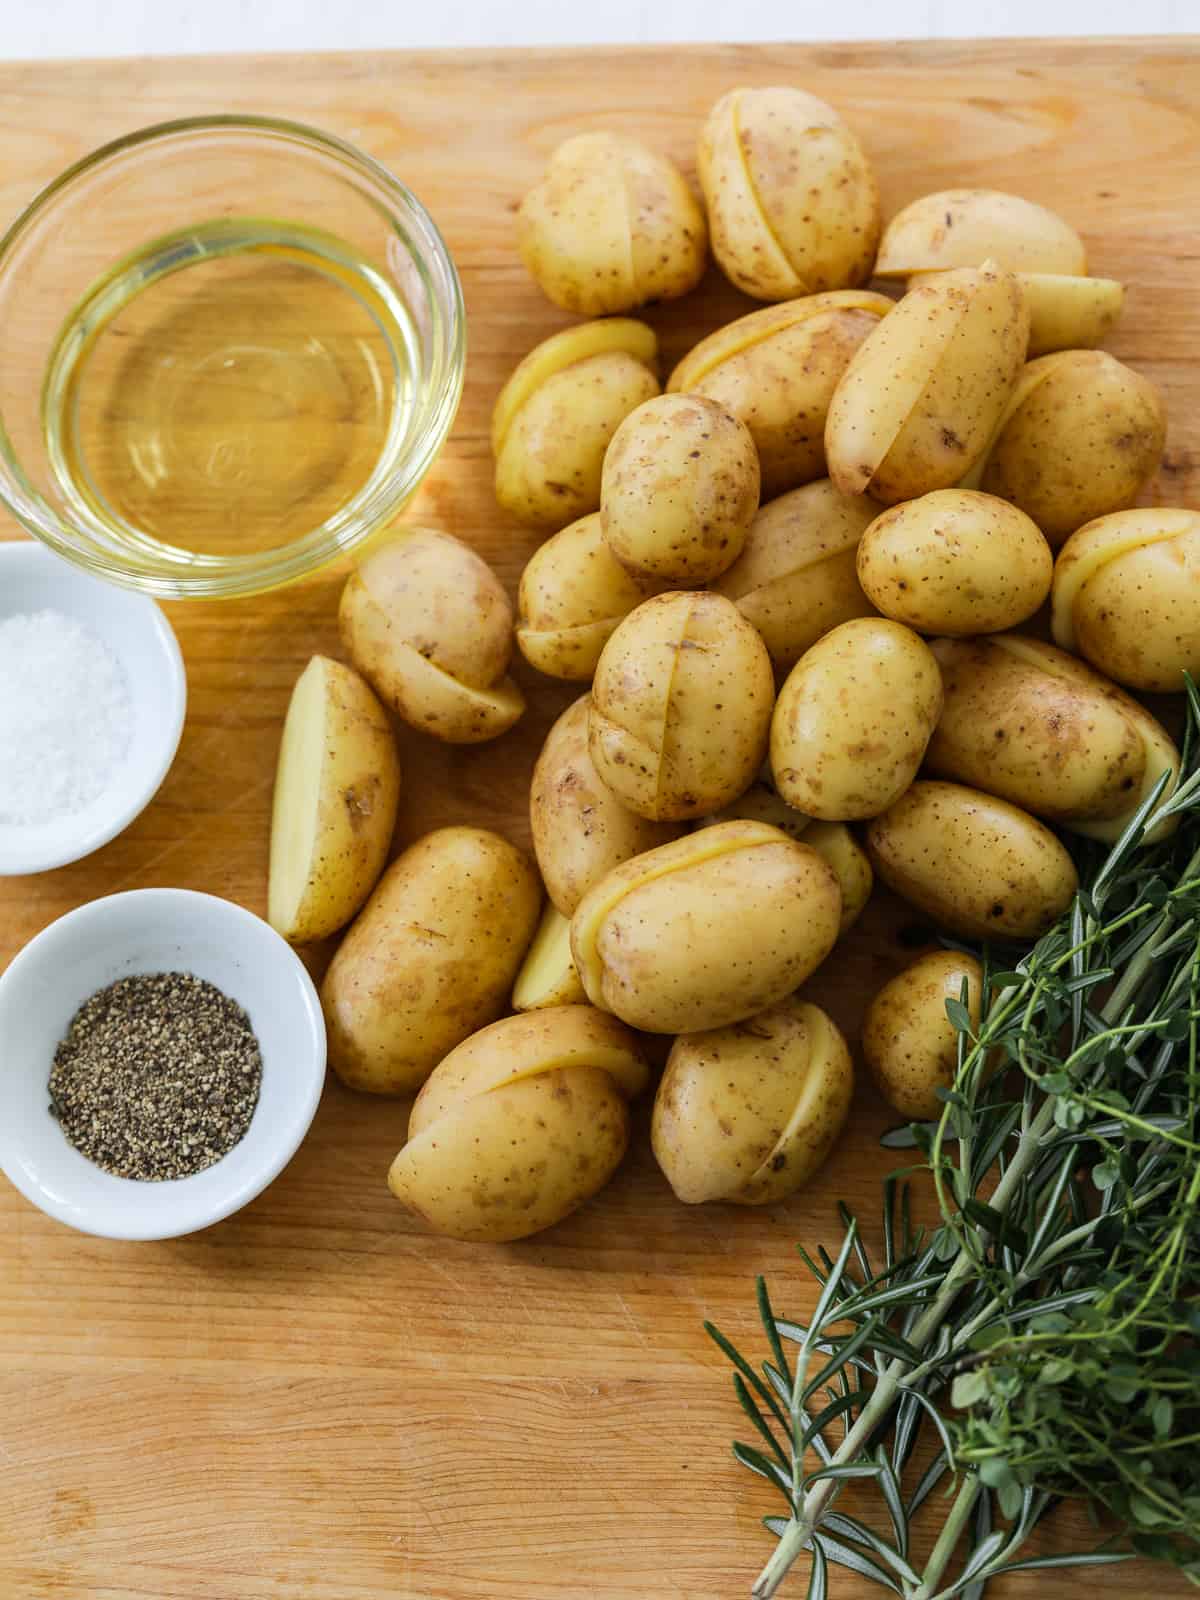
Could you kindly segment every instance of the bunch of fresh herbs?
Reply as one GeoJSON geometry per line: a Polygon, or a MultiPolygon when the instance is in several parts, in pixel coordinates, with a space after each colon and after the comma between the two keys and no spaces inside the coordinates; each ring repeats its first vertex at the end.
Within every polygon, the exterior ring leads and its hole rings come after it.
{"type": "Polygon", "coordinates": [[[908,1185],[893,1176],[884,1186],[880,1255],[872,1257],[848,1211],[838,1254],[799,1252],[821,1287],[807,1325],[777,1317],[761,1279],[757,1296],[771,1356],[757,1370],[712,1326],[709,1331],[734,1364],[735,1391],[759,1438],[734,1447],[737,1459],[781,1489],[789,1515],[766,1520],[779,1541],[753,1591],[764,1600],[807,1552],[810,1600],[825,1600],[831,1563],[840,1563],[908,1600],[980,1600],[989,1579],[1013,1570],[1117,1561],[1138,1554],[1169,1562],[1200,1586],[1200,1001],[1200,697],[1190,682],[1183,771],[1176,793],[1155,815],[1176,818],[1177,830],[1160,844],[1143,843],[1162,784],[1106,856],[1092,846],[1080,860],[1082,888],[1071,911],[1022,957],[1003,967],[985,951],[984,1015],[974,1031],[963,1003],[946,1007],[959,1033],[959,1067],[939,1124],[898,1131],[892,1146],[917,1145],[940,1202],[942,1225],[927,1233],[911,1224],[908,1185]],[[1040,1557],[1021,1553],[1031,1530],[1063,1495],[1082,1497],[1096,1514],[1097,1533],[1087,1548],[1040,1557]],[[864,1479],[878,1492],[879,1516],[870,1520],[836,1508],[842,1485],[864,1479]],[[913,1554],[912,1528],[919,1512],[932,1520],[936,1542],[923,1564],[913,1554]]]}

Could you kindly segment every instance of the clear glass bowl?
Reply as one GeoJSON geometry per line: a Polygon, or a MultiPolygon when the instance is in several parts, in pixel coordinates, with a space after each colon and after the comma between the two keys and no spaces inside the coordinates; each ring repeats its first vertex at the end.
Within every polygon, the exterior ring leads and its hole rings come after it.
{"type": "Polygon", "coordinates": [[[380,165],[344,142],[304,126],[268,118],[215,116],[160,124],[107,145],[67,170],[36,198],[0,242],[0,500],[23,526],[59,554],[103,578],[165,598],[242,596],[296,580],[359,545],[393,517],[418,487],[450,429],[461,394],[465,363],[465,316],[457,272],[437,228],[415,197],[380,165]]]}

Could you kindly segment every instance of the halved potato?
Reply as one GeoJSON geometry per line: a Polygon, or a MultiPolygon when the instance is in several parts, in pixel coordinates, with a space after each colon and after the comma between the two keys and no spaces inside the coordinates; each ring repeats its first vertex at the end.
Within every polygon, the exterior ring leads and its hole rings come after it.
{"type": "Polygon", "coordinates": [[[586,1003],[586,993],[575,967],[570,946],[570,921],[551,903],[547,903],[543,916],[515,983],[512,995],[512,1008],[518,1012],[537,1010],[552,1006],[586,1003]]]}
{"type": "Polygon", "coordinates": [[[326,937],[351,920],[369,895],[385,865],[396,818],[401,779],[399,757],[386,712],[363,679],[350,667],[323,656],[314,656],[295,684],[285,722],[276,775],[269,866],[268,921],[286,939],[300,944],[326,937]]]}

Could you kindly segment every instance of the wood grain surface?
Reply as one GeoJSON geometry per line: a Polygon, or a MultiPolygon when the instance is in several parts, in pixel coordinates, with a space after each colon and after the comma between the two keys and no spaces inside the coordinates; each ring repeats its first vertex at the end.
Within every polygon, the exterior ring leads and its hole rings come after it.
{"type": "MultiPolygon", "coordinates": [[[[754,1348],[753,1277],[767,1272],[778,1306],[799,1317],[810,1301],[792,1246],[833,1240],[839,1196],[872,1218],[887,1157],[876,1146],[888,1114],[863,1086],[848,1134],[818,1182],[788,1203],[760,1211],[682,1208],[653,1167],[642,1122],[631,1158],[597,1201],[540,1239],[492,1249],[424,1238],[387,1195],[386,1166],[404,1136],[407,1105],[360,1098],[331,1081],[309,1139],[283,1176],[242,1214],[192,1239],[134,1246],[81,1237],[45,1218],[5,1185],[0,1193],[0,1596],[15,1600],[629,1600],[742,1596],[770,1547],[758,1519],[779,1504],[728,1455],[742,1427],[723,1362],[701,1332],[705,1315],[754,1348]]],[[[1062,210],[1086,236],[1095,270],[1129,282],[1129,310],[1110,347],[1165,387],[1171,412],[1168,458],[1148,497],[1186,505],[1200,492],[1199,44],[1128,42],[755,47],[124,62],[0,68],[0,216],[9,217],[70,160],[137,125],[188,113],[236,108],[303,118],[358,143],[409,181],[437,217],[462,272],[470,318],[470,357],[463,405],[451,440],[411,513],[472,540],[512,586],[537,537],[503,518],[492,501],[486,425],[498,385],[529,346],[565,322],[526,278],[513,247],[513,208],[558,140],[595,125],[639,133],[691,168],[696,126],[716,95],[737,82],[795,81],[838,104],[862,136],[879,171],[887,212],[924,191],[957,183],[1012,188],[1062,210]]],[[[338,652],[333,613],[342,573],[255,602],[170,607],[187,660],[191,707],[178,759],[157,800],[125,835],[81,865],[0,885],[0,965],[52,918],[95,896],[137,886],[176,885],[212,891],[263,911],[271,777],[286,695],[313,650],[338,652]]],[[[404,734],[405,789],[397,845],[438,823],[485,822],[525,844],[527,779],[542,733],[569,694],[522,669],[532,709],[514,735],[482,749],[450,750],[404,734]]],[[[854,1034],[865,996],[904,958],[895,911],[882,904],[811,988],[854,1034]]],[[[1183,1594],[1167,1575],[1134,1566],[1008,1581],[1004,1597],[1183,1594]]],[[[693,298],[653,314],[668,365],[699,336],[748,307],[712,273],[693,298]]],[[[832,1600],[859,1600],[875,1590],[837,1569],[832,1600]]]]}

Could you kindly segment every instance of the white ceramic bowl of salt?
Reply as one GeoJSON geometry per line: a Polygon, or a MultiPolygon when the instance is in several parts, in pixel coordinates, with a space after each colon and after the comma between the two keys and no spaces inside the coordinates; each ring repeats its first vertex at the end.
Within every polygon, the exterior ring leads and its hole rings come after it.
{"type": "Polygon", "coordinates": [[[79,860],[116,837],[141,813],[157,792],[172,763],[182,731],[186,707],[186,679],[177,640],[164,614],[152,599],[95,579],[60,559],[37,541],[0,542],[0,877],[42,872],[79,860]],[[64,698],[63,684],[72,682],[75,692],[64,698]]]}
{"type": "Polygon", "coordinates": [[[17,955],[0,978],[0,1170],[41,1211],[83,1232],[123,1240],[155,1240],[187,1234],[229,1216],[253,1199],[279,1174],[298,1149],[315,1115],[325,1078],[326,1034],[317,992],[300,958],[267,923],[231,901],[183,889],[148,889],[115,894],[82,906],[51,923],[17,955]],[[214,985],[244,1010],[258,1042],[262,1065],[258,1100],[243,1137],[216,1162],[191,1176],[160,1181],[131,1180],[109,1173],[72,1146],[50,1108],[49,1076],[57,1047],[83,1002],[120,978],[162,972],[185,972],[214,985]]]}

